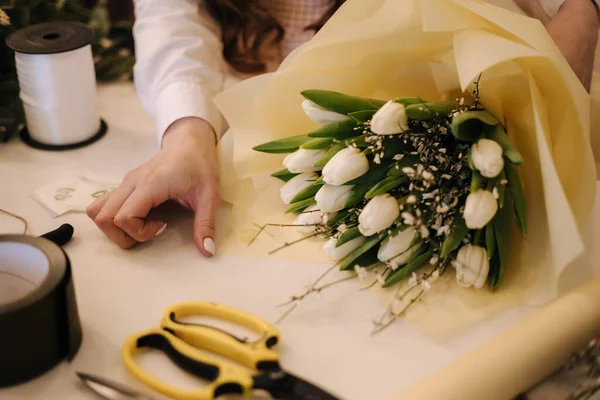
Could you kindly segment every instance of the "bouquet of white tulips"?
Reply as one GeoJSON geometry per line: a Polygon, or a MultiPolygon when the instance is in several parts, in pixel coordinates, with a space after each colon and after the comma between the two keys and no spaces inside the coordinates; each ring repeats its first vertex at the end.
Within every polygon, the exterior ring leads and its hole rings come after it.
{"type": "Polygon", "coordinates": [[[429,102],[421,98],[405,97],[387,101],[346,95],[338,92],[319,90],[304,90],[302,107],[307,116],[322,126],[310,133],[269,142],[253,147],[256,151],[268,153],[288,153],[283,162],[285,168],[271,175],[285,182],[280,190],[281,200],[289,206],[288,213],[298,214],[293,225],[301,232],[326,239],[322,249],[344,270],[355,270],[360,276],[366,269],[384,265],[383,272],[376,277],[384,288],[409,278],[409,285],[427,287],[450,267],[455,267],[457,284],[464,287],[482,288],[486,282],[492,291],[500,285],[509,260],[511,219],[524,235],[526,230],[526,204],[517,167],[524,163],[521,154],[509,140],[504,128],[495,117],[479,104],[477,84],[469,105],[463,100],[429,102]],[[417,271],[428,266],[427,272],[417,271]]]}

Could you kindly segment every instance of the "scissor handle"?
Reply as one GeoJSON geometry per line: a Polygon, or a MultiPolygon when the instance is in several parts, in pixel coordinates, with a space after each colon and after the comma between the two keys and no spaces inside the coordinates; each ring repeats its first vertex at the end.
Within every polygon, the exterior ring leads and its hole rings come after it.
{"type": "Polygon", "coordinates": [[[279,354],[270,348],[278,343],[280,335],[278,330],[271,324],[262,319],[240,310],[223,305],[207,302],[183,302],[169,307],[165,310],[161,323],[161,327],[169,331],[182,340],[194,346],[215,352],[235,361],[244,366],[255,371],[262,371],[279,367],[279,354]],[[218,328],[205,325],[189,324],[184,323],[179,320],[189,316],[207,316],[235,323],[261,334],[257,341],[249,341],[238,338],[218,328]]]}
{"type": "Polygon", "coordinates": [[[169,332],[162,329],[156,329],[129,336],[122,347],[122,359],[128,371],[140,381],[159,392],[173,399],[188,400],[211,400],[224,394],[240,394],[248,397],[252,392],[253,378],[250,373],[242,367],[222,361],[208,353],[200,350],[186,343],[169,332]],[[134,357],[138,351],[145,348],[153,348],[161,350],[175,363],[186,371],[212,382],[201,389],[193,390],[185,390],[165,383],[143,369],[135,362],[134,357]]]}

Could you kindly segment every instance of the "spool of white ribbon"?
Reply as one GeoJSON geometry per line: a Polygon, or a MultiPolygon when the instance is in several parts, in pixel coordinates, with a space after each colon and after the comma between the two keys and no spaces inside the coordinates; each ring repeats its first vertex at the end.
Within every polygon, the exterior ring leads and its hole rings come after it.
{"type": "Polygon", "coordinates": [[[101,122],[96,103],[96,82],[93,58],[90,42],[93,33],[85,26],[67,22],[49,23],[30,26],[18,31],[8,40],[8,44],[15,50],[15,58],[20,90],[20,97],[23,103],[29,136],[33,141],[50,146],[67,146],[85,142],[95,136],[100,130],[101,122]]]}
{"type": "Polygon", "coordinates": [[[96,85],[91,45],[68,52],[55,54],[30,54],[16,53],[16,64],[20,88],[20,95],[25,111],[27,128],[31,137],[35,140],[45,144],[58,145],[67,145],[84,141],[95,135],[100,127],[100,118],[96,108],[96,85]]]}

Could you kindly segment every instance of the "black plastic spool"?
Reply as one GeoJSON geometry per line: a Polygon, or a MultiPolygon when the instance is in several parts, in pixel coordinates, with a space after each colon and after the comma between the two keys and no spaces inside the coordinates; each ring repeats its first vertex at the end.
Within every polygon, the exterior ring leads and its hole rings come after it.
{"type": "MultiPolygon", "coordinates": [[[[93,30],[83,24],[74,22],[64,21],[54,21],[27,26],[13,33],[7,38],[6,43],[13,51],[26,54],[56,54],[75,50],[86,46],[92,42],[95,36],[93,30]]],[[[93,136],[81,142],[73,143],[65,145],[55,145],[39,142],[32,138],[26,127],[21,130],[21,139],[28,145],[36,149],[57,151],[68,150],[84,147],[101,139],[107,133],[107,125],[105,121],[101,119],[101,124],[97,133],[93,136]]]]}

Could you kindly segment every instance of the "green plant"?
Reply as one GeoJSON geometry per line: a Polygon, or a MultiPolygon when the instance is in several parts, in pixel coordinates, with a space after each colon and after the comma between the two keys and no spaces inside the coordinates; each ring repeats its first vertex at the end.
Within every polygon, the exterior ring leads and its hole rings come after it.
{"type": "Polygon", "coordinates": [[[14,133],[18,133],[24,125],[25,118],[21,101],[19,97],[19,88],[13,51],[6,46],[6,40],[10,34],[19,29],[28,25],[51,21],[73,21],[86,24],[95,31],[95,36],[92,45],[97,81],[110,81],[122,79],[131,79],[134,60],[132,30],[133,21],[128,20],[111,22],[105,0],[99,0],[93,7],[85,7],[81,0],[0,0],[0,142],[7,141],[14,133]]]}

